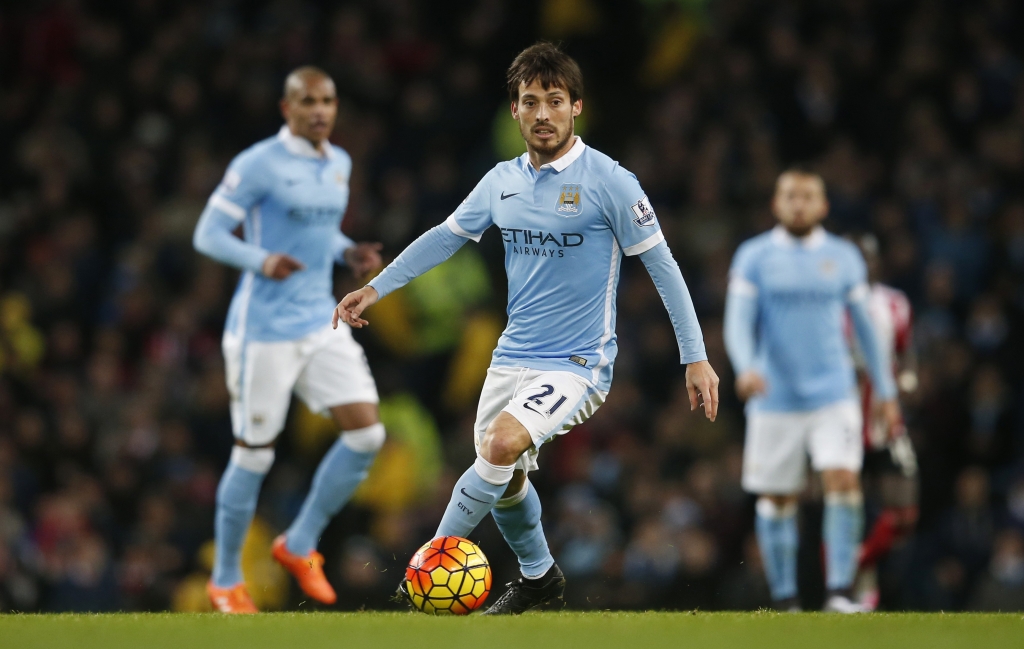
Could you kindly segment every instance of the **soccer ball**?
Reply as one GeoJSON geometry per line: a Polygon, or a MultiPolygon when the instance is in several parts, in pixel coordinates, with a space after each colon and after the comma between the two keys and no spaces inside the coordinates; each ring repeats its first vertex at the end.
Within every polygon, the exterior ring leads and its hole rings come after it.
{"type": "Polygon", "coordinates": [[[435,539],[423,545],[412,557],[406,570],[406,587],[414,608],[425,613],[439,615],[466,615],[483,605],[491,589],[492,575],[488,560],[478,546],[463,537],[447,536],[435,539]]]}

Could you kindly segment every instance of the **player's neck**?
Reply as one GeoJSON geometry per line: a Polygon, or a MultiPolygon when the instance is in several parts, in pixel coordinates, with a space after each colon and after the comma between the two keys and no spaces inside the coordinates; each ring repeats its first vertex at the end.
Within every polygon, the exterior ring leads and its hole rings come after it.
{"type": "Polygon", "coordinates": [[[298,133],[288,124],[288,131],[293,137],[306,140],[312,147],[322,157],[326,155],[326,149],[327,139],[317,141],[298,133]]]}
{"type": "MultiPolygon", "coordinates": [[[[310,144],[321,156],[325,156],[325,148],[326,140],[315,141],[311,139],[307,138],[302,138],[307,140],[310,144]]],[[[302,135],[298,137],[303,137],[302,135]]]]}
{"type": "Polygon", "coordinates": [[[566,140],[566,141],[557,151],[552,154],[548,154],[542,153],[528,146],[528,154],[530,162],[535,170],[540,170],[541,166],[551,163],[567,154],[572,148],[577,140],[574,131],[566,140]]]}
{"type": "Polygon", "coordinates": [[[803,240],[810,236],[819,228],[820,224],[815,224],[808,227],[798,227],[796,228],[784,225],[783,227],[787,233],[797,239],[803,240]]]}

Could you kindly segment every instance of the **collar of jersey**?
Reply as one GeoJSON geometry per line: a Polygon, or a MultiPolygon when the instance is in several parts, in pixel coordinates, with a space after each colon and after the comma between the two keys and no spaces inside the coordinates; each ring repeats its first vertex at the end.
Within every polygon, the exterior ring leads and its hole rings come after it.
{"type": "MultiPolygon", "coordinates": [[[[581,156],[585,150],[586,146],[580,137],[576,135],[576,141],[567,153],[561,157],[549,163],[542,165],[539,170],[551,169],[556,172],[560,172],[567,168],[581,156]]],[[[525,154],[524,160],[526,165],[530,166],[528,154],[525,154]]]]}
{"type": "Polygon", "coordinates": [[[777,244],[787,248],[800,247],[810,250],[815,249],[824,244],[826,238],[826,234],[824,228],[820,226],[816,226],[809,235],[803,238],[798,238],[789,233],[782,225],[777,225],[773,230],[771,236],[772,241],[777,244]]]}
{"type": "MultiPolygon", "coordinates": [[[[319,159],[324,157],[313,146],[307,139],[297,136],[292,133],[287,125],[283,125],[279,131],[277,137],[283,144],[288,151],[294,155],[319,159]]],[[[324,149],[326,153],[326,158],[330,159],[334,157],[335,153],[332,146],[327,142],[324,149]]]]}

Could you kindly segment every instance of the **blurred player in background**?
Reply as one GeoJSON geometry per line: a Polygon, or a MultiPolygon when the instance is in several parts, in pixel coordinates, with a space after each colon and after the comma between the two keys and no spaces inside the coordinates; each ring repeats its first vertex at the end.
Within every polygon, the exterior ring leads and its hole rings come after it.
{"type": "Polygon", "coordinates": [[[733,258],[725,313],[725,343],[735,371],[737,396],[747,401],[747,422],[742,481],[746,491],[759,495],[756,506],[756,532],[772,597],[778,610],[798,610],[797,573],[798,528],[796,519],[798,494],[805,487],[807,455],[814,470],[820,472],[825,493],[824,534],[828,596],[825,610],[855,613],[864,610],[851,599],[863,523],[863,501],[859,478],[863,458],[862,417],[857,397],[854,366],[844,332],[847,311],[872,379],[880,416],[891,428],[901,421],[887,349],[879,341],[868,313],[869,291],[864,260],[854,244],[828,233],[820,225],[829,210],[824,183],[820,175],[796,169],[784,172],[778,179],[771,209],[781,224],[741,245],[733,258]]]}
{"type": "Polygon", "coordinates": [[[328,324],[335,304],[332,289],[334,264],[346,264],[358,278],[380,267],[379,244],[355,244],[339,231],[349,196],[351,160],[346,152],[328,142],[337,114],[337,96],[333,80],[319,68],[301,67],[287,76],[281,108],[286,123],[277,135],[258,143],[235,157],[204,211],[193,236],[196,250],[243,271],[227,317],[223,342],[235,445],[218,490],[215,526],[216,560],[208,591],[215,608],[226,613],[256,613],[241,573],[241,548],[257,504],[260,487],[273,462],[275,440],[283,428],[293,392],[315,412],[329,412],[342,432],[321,462],[301,511],[291,527],[274,541],[272,555],[294,575],[308,596],[328,604],[337,599],[322,570],[323,557],[315,550],[321,533],[366,475],[386,435],[378,416],[378,394],[362,349],[347,329],[334,332],[328,324]],[[233,233],[241,225],[242,239],[233,233]]]}
{"type": "MultiPolygon", "coordinates": [[[[875,610],[880,602],[876,564],[894,545],[912,532],[918,517],[918,489],[916,456],[905,426],[902,422],[893,427],[883,418],[877,417],[878,407],[877,394],[855,342],[851,337],[858,363],[858,375],[864,420],[863,435],[865,449],[864,486],[868,508],[877,512],[873,524],[862,543],[857,584],[859,602],[868,610],[875,610]]],[[[880,270],[879,244],[877,238],[869,234],[854,239],[866,261],[869,283],[868,312],[881,345],[888,350],[897,378],[897,387],[901,393],[912,393],[917,387],[916,359],[912,342],[912,308],[908,298],[902,291],[878,282],[880,270]]]]}
{"type": "Polygon", "coordinates": [[[527,144],[527,153],[492,169],[448,219],[417,239],[380,275],[363,288],[346,296],[337,307],[334,320],[364,327],[362,312],[376,301],[447,259],[469,240],[478,241],[485,230],[496,224],[504,241],[509,290],[508,324],[495,350],[481,395],[475,429],[477,459],[458,481],[435,536],[468,536],[489,512],[520,561],[522,574],[485,614],[517,614],[562,597],[565,579],[550,553],[541,524],[541,502],[526,473],[537,468],[538,450],[543,443],[589,418],[604,401],[610,387],[617,348],[615,332],[616,289],[622,255],[638,255],[645,264],[667,308],[677,337],[692,409],[702,405],[708,418],[716,419],[719,381],[706,359],[703,338],[686,285],[664,239],[657,218],[634,175],[603,154],[585,145],[574,133],[574,119],[582,112],[582,75],[575,61],[552,45],[541,42],[519,53],[508,72],[511,111],[527,144]]]}

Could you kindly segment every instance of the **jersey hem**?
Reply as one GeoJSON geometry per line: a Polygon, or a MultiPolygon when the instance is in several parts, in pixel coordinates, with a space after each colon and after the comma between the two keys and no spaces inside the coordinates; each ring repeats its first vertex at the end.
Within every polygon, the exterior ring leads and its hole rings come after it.
{"type": "Polygon", "coordinates": [[[748,402],[746,412],[767,413],[804,413],[811,412],[846,401],[852,401],[857,402],[859,407],[858,396],[854,393],[850,393],[842,396],[825,398],[809,402],[798,407],[790,407],[779,404],[769,404],[760,399],[754,399],[748,402]]]}
{"type": "Polygon", "coordinates": [[[596,382],[592,380],[591,372],[568,360],[552,360],[530,359],[519,361],[508,360],[492,357],[490,367],[525,368],[537,371],[563,371],[572,373],[583,379],[590,388],[607,390],[607,387],[602,387],[602,382],[596,382]]]}

